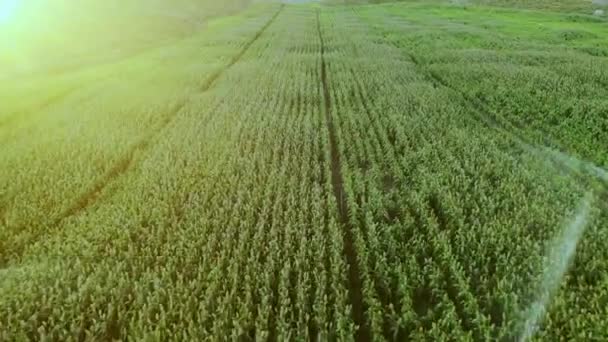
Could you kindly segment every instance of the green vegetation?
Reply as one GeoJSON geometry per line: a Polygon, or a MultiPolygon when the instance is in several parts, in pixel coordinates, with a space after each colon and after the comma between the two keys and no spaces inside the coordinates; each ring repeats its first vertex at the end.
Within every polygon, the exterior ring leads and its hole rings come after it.
{"type": "Polygon", "coordinates": [[[608,154],[596,147],[608,144],[608,124],[601,113],[608,109],[606,82],[608,66],[604,56],[608,55],[608,28],[604,22],[591,19],[583,21],[581,16],[526,11],[521,13],[511,9],[488,11],[482,8],[429,7],[425,6],[392,7],[388,6],[367,11],[362,14],[381,36],[413,57],[428,73],[449,87],[456,89],[467,98],[483,102],[486,112],[497,120],[505,119],[519,131],[527,131],[537,143],[546,144],[548,139],[554,147],[560,147],[575,155],[608,167],[608,154]],[[396,25],[382,24],[396,21],[396,25]]]}
{"type": "Polygon", "coordinates": [[[603,20],[588,15],[536,10],[409,1],[402,3],[356,6],[256,4],[234,15],[209,20],[206,27],[114,61],[19,77],[0,91],[0,340],[278,340],[391,340],[516,340],[528,334],[535,340],[601,340],[608,334],[608,217],[606,212],[608,155],[607,96],[605,49],[608,28],[603,20]]]}
{"type": "Polygon", "coordinates": [[[537,10],[563,12],[583,14],[591,15],[596,9],[604,9],[608,7],[608,1],[604,0],[561,0],[557,1],[553,0],[325,0],[324,3],[335,4],[373,4],[394,3],[423,4],[437,6],[442,6],[449,5],[468,8],[483,7],[490,9],[487,7],[498,7],[518,9],[522,14],[521,10],[537,10]]]}
{"type": "Polygon", "coordinates": [[[234,13],[246,7],[250,0],[224,0],[220,3],[209,0],[175,0],[171,1],[157,0],[81,0],[77,1],[49,0],[26,1],[22,0],[2,0],[16,3],[13,12],[6,22],[0,22],[0,77],[19,77],[51,71],[57,73],[101,63],[114,62],[154,47],[162,46],[187,37],[205,28],[214,17],[234,13]]]}
{"type": "MultiPolygon", "coordinates": [[[[473,0],[469,3],[484,5],[519,8],[532,9],[537,9],[557,11],[585,11],[589,12],[590,8],[595,8],[607,5],[603,0],[562,0],[558,1],[546,0],[473,0]]],[[[453,2],[463,2],[457,0],[453,2]]]]}

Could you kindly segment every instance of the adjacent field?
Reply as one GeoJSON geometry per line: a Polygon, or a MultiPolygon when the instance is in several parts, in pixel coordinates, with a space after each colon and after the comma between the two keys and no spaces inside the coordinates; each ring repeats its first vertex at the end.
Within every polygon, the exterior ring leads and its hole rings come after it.
{"type": "Polygon", "coordinates": [[[258,4],[235,16],[219,19],[189,38],[116,62],[54,75],[23,78],[0,90],[0,265],[0,340],[315,340],[319,341],[488,340],[601,340],[608,335],[608,223],[607,219],[608,111],[608,25],[587,15],[484,7],[464,7],[410,2],[403,4],[348,6],[258,4]],[[568,246],[578,247],[571,261],[568,246]]]}

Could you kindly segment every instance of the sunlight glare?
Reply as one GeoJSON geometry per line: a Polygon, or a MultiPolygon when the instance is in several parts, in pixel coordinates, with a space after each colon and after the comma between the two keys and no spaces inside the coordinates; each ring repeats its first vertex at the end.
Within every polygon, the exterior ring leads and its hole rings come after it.
{"type": "Polygon", "coordinates": [[[0,24],[5,22],[9,20],[13,15],[14,14],[18,4],[19,0],[0,0],[0,24]]]}

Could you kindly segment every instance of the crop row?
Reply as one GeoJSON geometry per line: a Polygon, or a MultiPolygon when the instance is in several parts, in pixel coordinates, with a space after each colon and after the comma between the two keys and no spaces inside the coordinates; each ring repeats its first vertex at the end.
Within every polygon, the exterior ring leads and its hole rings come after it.
{"type": "MultiPolygon", "coordinates": [[[[530,318],[530,304],[543,298],[552,264],[546,257],[575,213],[589,221],[569,275],[562,279],[537,336],[549,340],[603,337],[606,313],[606,213],[598,206],[576,213],[588,184],[559,171],[507,129],[490,129],[481,116],[495,113],[495,119],[509,123],[511,101],[499,109],[463,86],[455,71],[430,61],[451,56],[448,51],[430,49],[442,32],[429,34],[423,23],[403,21],[401,15],[388,15],[385,7],[344,7],[272,6],[234,23],[127,63],[98,85],[76,91],[41,113],[13,124],[14,134],[0,126],[0,138],[8,142],[0,155],[0,340],[38,339],[63,340],[101,339],[156,340],[354,340],[454,340],[516,339],[530,318]],[[471,99],[487,102],[493,113],[484,113],[471,99]]],[[[590,202],[597,203],[605,194],[591,191],[590,202]]],[[[458,35],[447,40],[453,46],[466,40],[458,35]]],[[[533,141],[537,136],[532,129],[523,133],[533,141]]],[[[485,37],[479,36],[465,44],[479,44],[485,37]]]]}
{"type": "Polygon", "coordinates": [[[318,40],[313,12],[296,9],[284,10],[242,57],[227,70],[207,92],[191,97],[176,119],[157,136],[154,146],[138,158],[138,166],[109,184],[96,204],[66,219],[52,231],[44,231],[46,238],[30,246],[22,257],[0,271],[0,339],[19,338],[65,340],[93,339],[208,340],[227,338],[286,340],[298,336],[324,340],[349,339],[353,334],[341,233],[331,192],[327,131],[321,116],[318,40]]]}
{"type": "MultiPolygon", "coordinates": [[[[355,10],[345,9],[325,12],[322,28],[329,48],[326,56],[334,106],[332,114],[340,126],[338,130],[339,149],[345,160],[342,167],[350,212],[350,225],[354,228],[367,308],[367,320],[374,337],[392,339],[434,337],[438,339],[460,338],[475,339],[513,338],[519,335],[530,304],[534,301],[544,270],[544,256],[553,238],[561,234],[561,230],[575,209],[585,189],[578,182],[557,172],[524,148],[509,133],[490,130],[472,114],[474,110],[457,91],[439,84],[405,51],[385,38],[396,26],[384,23],[382,15],[369,20],[355,11],[372,11],[374,6],[355,10]]],[[[586,332],[600,337],[603,309],[579,304],[577,321],[588,325],[586,332]]],[[[601,227],[599,209],[595,209],[590,231],[582,245],[595,244],[601,227]]],[[[549,323],[544,336],[576,336],[580,332],[571,325],[561,331],[553,330],[554,323],[549,323]]],[[[573,285],[567,290],[600,298],[605,294],[597,281],[591,290],[573,285]]],[[[596,271],[582,266],[581,260],[601,260],[602,256],[592,257],[584,253],[577,258],[578,274],[590,276],[596,271]]],[[[562,293],[549,317],[561,317],[566,298],[573,298],[567,291],[562,293]]]]}
{"type": "Polygon", "coordinates": [[[266,11],[244,21],[233,30],[223,30],[213,36],[208,33],[160,51],[156,51],[105,70],[98,70],[87,76],[74,77],[85,84],[56,103],[50,103],[40,110],[17,112],[18,119],[3,127],[3,148],[0,157],[0,255],[0,265],[18,257],[27,246],[44,237],[45,232],[52,231],[65,218],[95,202],[105,186],[120,174],[126,172],[155,141],[155,137],[178,115],[192,96],[197,94],[202,86],[227,65],[226,56],[236,55],[270,18],[275,11],[266,11]],[[207,41],[216,36],[222,37],[224,45],[213,46],[207,41]],[[192,59],[192,53],[198,54],[205,63],[192,59]]]}
{"type": "Polygon", "coordinates": [[[534,12],[466,10],[440,7],[417,11],[395,5],[389,9],[375,8],[366,12],[370,22],[377,26],[392,43],[411,53],[429,72],[469,98],[482,102],[487,110],[496,120],[503,121],[526,134],[538,144],[548,145],[601,166],[608,165],[606,153],[596,147],[608,144],[608,124],[603,115],[608,109],[607,94],[608,77],[605,51],[601,50],[606,44],[607,31],[602,21],[586,20],[573,16],[547,13],[542,15],[534,12]],[[379,18],[391,18],[388,25],[379,18]],[[432,21],[434,25],[425,25],[425,21],[432,21]]]}

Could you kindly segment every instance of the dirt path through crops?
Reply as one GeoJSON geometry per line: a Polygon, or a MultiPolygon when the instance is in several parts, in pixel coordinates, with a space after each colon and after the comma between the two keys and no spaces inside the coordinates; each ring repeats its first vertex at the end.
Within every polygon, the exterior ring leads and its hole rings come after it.
{"type": "Polygon", "coordinates": [[[346,258],[348,263],[349,293],[350,301],[352,305],[353,319],[357,327],[355,341],[369,341],[371,336],[365,317],[365,312],[362,289],[362,284],[358,264],[358,258],[355,246],[352,232],[353,228],[350,224],[348,217],[349,210],[345,195],[344,181],[341,169],[340,153],[337,145],[336,130],[331,113],[331,109],[332,105],[327,78],[327,70],[325,58],[325,44],[321,28],[320,17],[319,11],[317,9],[317,26],[321,47],[321,74],[323,90],[324,104],[324,110],[328,127],[330,143],[332,184],[334,194],[338,207],[339,217],[340,223],[344,231],[344,245],[346,258]]]}

